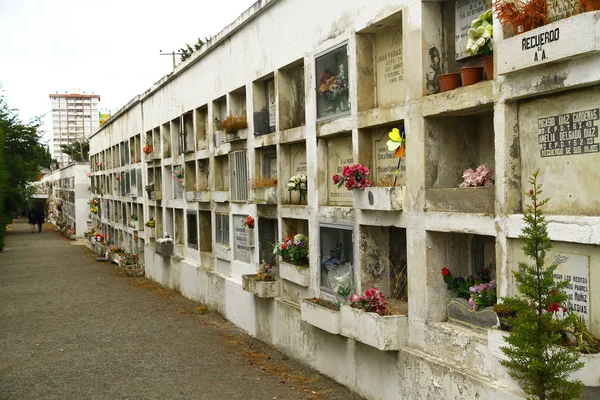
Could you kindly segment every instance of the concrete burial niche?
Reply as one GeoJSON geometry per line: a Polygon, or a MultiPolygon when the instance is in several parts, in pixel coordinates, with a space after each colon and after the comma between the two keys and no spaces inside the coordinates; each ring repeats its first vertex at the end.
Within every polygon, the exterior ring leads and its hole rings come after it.
{"type": "MultiPolygon", "coordinates": [[[[600,88],[577,90],[554,96],[520,103],[518,112],[521,152],[530,156],[521,158],[521,185],[525,188],[529,187],[528,181],[535,170],[539,169],[538,182],[543,185],[544,196],[552,199],[544,208],[544,213],[551,214],[599,216],[600,210],[600,171],[597,166],[600,162],[600,141],[599,137],[600,113],[600,88]]],[[[523,211],[527,203],[523,198],[523,211]]]]}
{"type": "Polygon", "coordinates": [[[426,157],[425,194],[427,211],[448,211],[493,214],[494,210],[494,187],[458,188],[463,180],[463,173],[468,169],[475,169],[482,164],[493,170],[495,169],[493,115],[493,111],[484,111],[470,115],[432,118],[426,118],[426,142],[425,149],[426,157]]]}

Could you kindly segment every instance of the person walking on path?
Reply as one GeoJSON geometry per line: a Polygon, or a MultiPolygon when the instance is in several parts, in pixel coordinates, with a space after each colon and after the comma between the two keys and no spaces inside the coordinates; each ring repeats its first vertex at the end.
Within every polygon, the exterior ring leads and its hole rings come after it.
{"type": "Polygon", "coordinates": [[[42,226],[44,222],[44,212],[42,209],[38,209],[35,213],[36,222],[38,227],[38,232],[42,233],[41,232],[42,230],[42,226]]]}
{"type": "Polygon", "coordinates": [[[36,213],[33,209],[29,211],[28,216],[28,222],[32,227],[32,233],[36,232],[35,231],[35,227],[37,223],[37,217],[36,213]]]}

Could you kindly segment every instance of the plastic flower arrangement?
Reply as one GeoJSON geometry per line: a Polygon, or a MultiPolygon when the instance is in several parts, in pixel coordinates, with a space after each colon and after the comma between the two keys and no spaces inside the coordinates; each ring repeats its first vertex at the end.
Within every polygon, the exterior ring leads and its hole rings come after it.
{"type": "Polygon", "coordinates": [[[469,288],[470,294],[469,302],[474,310],[494,305],[497,301],[496,288],[496,282],[497,281],[493,280],[487,283],[481,283],[473,286],[469,288]]]}
{"type": "Polygon", "coordinates": [[[239,130],[246,129],[248,126],[246,114],[241,116],[228,116],[221,122],[220,126],[226,133],[231,134],[236,134],[239,130]]]}
{"type": "Polygon", "coordinates": [[[340,63],[338,70],[338,75],[333,75],[327,68],[322,72],[319,83],[318,94],[326,97],[328,100],[333,101],[345,97],[348,91],[348,79],[345,70],[344,65],[340,63]]]}
{"type": "Polygon", "coordinates": [[[103,244],[101,245],[105,244],[105,236],[99,233],[96,233],[94,237],[96,243],[103,244]]]}
{"type": "Polygon", "coordinates": [[[184,173],[183,168],[179,166],[173,168],[172,175],[173,179],[180,184],[183,185],[184,173]]]}
{"type": "Polygon", "coordinates": [[[302,174],[298,174],[300,175],[295,175],[290,178],[288,182],[287,187],[288,191],[295,191],[306,192],[307,190],[307,179],[306,175],[302,174]]]}
{"type": "Polygon", "coordinates": [[[329,254],[323,257],[321,263],[326,269],[327,273],[334,271],[343,265],[348,263],[343,254],[342,253],[342,244],[339,242],[337,242],[334,248],[329,251],[329,254]]]}
{"type": "Polygon", "coordinates": [[[254,229],[255,221],[252,216],[247,216],[247,218],[243,221],[243,225],[247,227],[249,229],[254,229]]]}
{"type": "Polygon", "coordinates": [[[448,268],[444,267],[441,271],[443,279],[447,286],[447,289],[452,292],[452,298],[462,298],[469,301],[474,310],[496,304],[497,299],[496,294],[496,284],[494,280],[485,283],[481,276],[454,277],[448,268]]]}
{"type": "Polygon", "coordinates": [[[144,224],[146,227],[155,228],[156,224],[155,218],[151,216],[148,221],[144,224]]]}
{"type": "Polygon", "coordinates": [[[280,256],[284,259],[288,260],[297,265],[304,265],[309,263],[309,250],[308,237],[301,234],[297,234],[287,238],[281,243],[274,246],[273,254],[280,256]]]}
{"type": "Polygon", "coordinates": [[[341,174],[337,174],[333,176],[333,183],[338,185],[338,187],[345,186],[347,190],[358,189],[364,190],[364,188],[372,186],[372,182],[368,178],[370,170],[361,164],[357,164],[352,166],[344,166],[342,170],[341,174]]]}
{"type": "Polygon", "coordinates": [[[109,248],[109,252],[113,253],[114,254],[120,254],[124,253],[124,250],[119,246],[115,245],[111,245],[109,248]]]}
{"type": "Polygon", "coordinates": [[[131,221],[138,221],[138,217],[137,214],[132,214],[130,218],[131,221]]]}
{"type": "Polygon", "coordinates": [[[267,264],[263,261],[261,264],[257,274],[255,274],[252,278],[257,281],[267,282],[271,282],[276,280],[274,275],[273,274],[273,269],[271,264],[267,264]]]}
{"type": "Polygon", "coordinates": [[[468,169],[462,174],[463,181],[460,185],[461,188],[470,187],[490,186],[494,184],[494,177],[495,173],[484,164],[479,165],[474,172],[472,169],[468,169]]]}
{"type": "Polygon", "coordinates": [[[468,39],[466,46],[466,52],[472,56],[481,55],[488,55],[492,53],[493,23],[493,12],[491,8],[490,9],[481,14],[477,19],[471,22],[471,26],[467,33],[468,39]]]}
{"type": "Polygon", "coordinates": [[[124,266],[136,266],[138,263],[138,258],[139,258],[138,254],[127,252],[125,252],[123,257],[122,264],[124,266]]]}
{"type": "Polygon", "coordinates": [[[75,234],[75,231],[71,228],[69,229],[68,229],[66,233],[68,235],[66,236],[71,236],[75,234]]]}
{"type": "Polygon", "coordinates": [[[166,231],[164,237],[158,238],[156,240],[157,243],[164,244],[169,244],[173,243],[173,240],[166,231]]]}
{"type": "Polygon", "coordinates": [[[143,153],[147,155],[152,153],[153,151],[154,150],[152,145],[150,144],[145,144],[145,146],[143,148],[143,153]]]}
{"type": "Polygon", "coordinates": [[[357,294],[353,294],[350,298],[350,306],[354,308],[360,309],[366,312],[373,312],[378,314],[382,316],[389,315],[390,313],[387,300],[384,294],[378,288],[372,288],[368,290],[362,295],[358,296],[357,294]]]}

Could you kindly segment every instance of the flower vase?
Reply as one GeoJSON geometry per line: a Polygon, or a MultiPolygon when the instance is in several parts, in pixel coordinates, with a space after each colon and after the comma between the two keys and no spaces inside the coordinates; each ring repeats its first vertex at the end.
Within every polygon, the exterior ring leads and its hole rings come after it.
{"type": "Polygon", "coordinates": [[[290,191],[290,204],[296,204],[300,205],[302,204],[306,204],[306,192],[301,191],[297,190],[292,190],[294,191],[290,191]]]}

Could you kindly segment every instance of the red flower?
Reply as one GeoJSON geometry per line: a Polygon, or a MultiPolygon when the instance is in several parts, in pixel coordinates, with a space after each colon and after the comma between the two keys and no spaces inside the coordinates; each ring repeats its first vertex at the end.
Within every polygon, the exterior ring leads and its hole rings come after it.
{"type": "Polygon", "coordinates": [[[441,269],[442,275],[445,276],[450,275],[450,270],[445,267],[441,269]]]}
{"type": "Polygon", "coordinates": [[[287,244],[283,243],[282,243],[280,247],[281,247],[282,251],[283,250],[287,249],[287,244]]]}
{"type": "Polygon", "coordinates": [[[565,312],[567,312],[567,308],[565,307],[563,307],[562,311],[565,312]]]}
{"type": "Polygon", "coordinates": [[[340,181],[340,176],[336,174],[336,175],[333,176],[333,182],[334,184],[338,184],[340,181]]]}
{"type": "Polygon", "coordinates": [[[560,310],[560,306],[559,303],[555,302],[550,305],[548,309],[549,312],[558,312],[560,310]]]}

